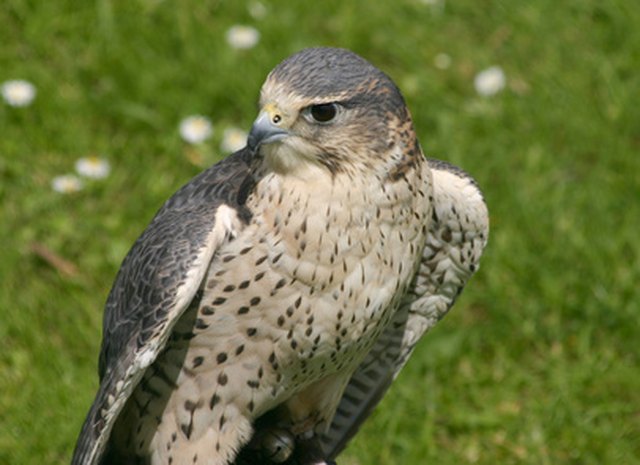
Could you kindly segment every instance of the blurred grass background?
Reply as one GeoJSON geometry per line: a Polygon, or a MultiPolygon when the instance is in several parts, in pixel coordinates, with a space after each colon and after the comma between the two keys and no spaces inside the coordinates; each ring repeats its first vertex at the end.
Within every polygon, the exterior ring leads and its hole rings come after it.
{"type": "Polygon", "coordinates": [[[53,1],[3,0],[0,10],[0,81],[21,78],[33,82],[39,92],[32,106],[17,109],[0,103],[0,391],[0,464],[67,464],[79,429],[95,392],[102,305],[123,256],[164,200],[198,171],[221,157],[218,146],[224,126],[248,128],[255,116],[258,91],[267,72],[283,58],[305,46],[324,45],[351,47],[391,75],[406,95],[426,154],[458,164],[477,177],[491,210],[492,232],[482,266],[452,313],[422,341],[413,358],[375,414],[341,458],[341,464],[640,464],[640,305],[638,301],[640,206],[640,10],[634,0],[547,0],[519,1],[477,0],[327,1],[310,3],[262,0],[263,17],[253,17],[257,4],[238,1],[53,1]],[[72,195],[52,192],[52,177],[72,171],[77,157],[101,155],[110,161],[113,174],[72,195]],[[190,113],[207,115],[216,127],[214,138],[195,148],[180,140],[177,123],[190,113]],[[473,77],[492,64],[504,68],[508,88],[486,99],[475,94],[473,77]],[[233,50],[224,39],[227,28],[244,23],[260,30],[260,43],[250,50],[233,50]],[[32,251],[35,243],[73,265],[67,273],[32,251]],[[433,65],[436,55],[449,54],[452,64],[444,70],[433,65]]]}

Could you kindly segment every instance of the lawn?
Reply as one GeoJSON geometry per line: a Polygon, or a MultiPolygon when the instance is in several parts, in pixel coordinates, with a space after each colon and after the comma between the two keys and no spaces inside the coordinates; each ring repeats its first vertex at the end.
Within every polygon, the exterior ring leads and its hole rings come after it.
{"type": "Polygon", "coordinates": [[[500,0],[440,0],[287,2],[107,0],[89,2],[4,0],[0,9],[0,82],[25,78],[38,90],[31,105],[15,108],[0,100],[0,310],[0,464],[68,464],[81,423],[95,393],[103,304],[123,256],[164,200],[183,183],[225,154],[220,147],[226,127],[248,129],[256,115],[258,90],[269,69],[289,54],[310,45],[346,46],[361,54],[391,75],[406,95],[425,153],[463,166],[482,186],[491,213],[492,233],[481,267],[452,312],[421,342],[404,372],[339,462],[346,465],[418,464],[640,464],[640,104],[640,10],[634,0],[500,0]],[[70,194],[52,190],[53,178],[73,171],[77,159],[95,155],[110,162],[111,172],[105,179],[83,179],[83,189],[70,194]],[[188,115],[205,115],[214,125],[213,137],[194,146],[180,138],[179,122],[188,115]],[[507,87],[490,97],[477,94],[473,77],[491,66],[502,68],[507,87]],[[260,41],[249,49],[232,48],[225,37],[229,28],[240,23],[258,29],[260,41]]]}

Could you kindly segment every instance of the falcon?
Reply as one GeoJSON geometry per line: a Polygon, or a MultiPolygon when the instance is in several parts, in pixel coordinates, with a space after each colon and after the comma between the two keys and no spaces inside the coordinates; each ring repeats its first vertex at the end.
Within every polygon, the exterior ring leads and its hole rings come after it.
{"type": "Polygon", "coordinates": [[[424,158],[403,96],[387,75],[348,49],[310,47],[284,60],[269,74],[261,90],[259,114],[251,129],[246,147],[199,174],[173,195],[161,208],[124,259],[106,303],[99,366],[100,387],[81,430],[71,464],[76,465],[140,464],[158,465],[327,464],[338,455],[390,386],[422,335],[445,315],[476,268],[488,236],[488,212],[476,181],[455,166],[424,158]]]}

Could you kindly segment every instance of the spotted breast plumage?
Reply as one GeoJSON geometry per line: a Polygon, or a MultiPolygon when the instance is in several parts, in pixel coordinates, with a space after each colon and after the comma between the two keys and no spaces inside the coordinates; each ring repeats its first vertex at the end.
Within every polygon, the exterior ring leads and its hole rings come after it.
{"type": "Polygon", "coordinates": [[[260,94],[261,111],[251,130],[246,147],[200,174],[167,201],[125,258],[106,303],[99,371],[101,385],[81,431],[72,465],[144,464],[157,465],[307,464],[326,463],[335,458],[375,406],[407,360],[417,340],[446,313],[477,266],[488,236],[488,215],[480,190],[470,176],[446,163],[424,159],[411,119],[399,90],[385,74],[354,53],[341,49],[312,47],[287,58],[268,75],[260,94]]]}

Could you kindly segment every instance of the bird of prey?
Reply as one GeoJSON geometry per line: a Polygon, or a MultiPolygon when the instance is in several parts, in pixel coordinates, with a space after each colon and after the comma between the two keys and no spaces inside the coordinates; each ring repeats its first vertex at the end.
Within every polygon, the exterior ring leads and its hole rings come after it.
{"type": "Polygon", "coordinates": [[[424,157],[402,95],[390,77],[353,52],[335,48],[309,48],[284,60],[269,74],[261,90],[259,114],[251,129],[246,147],[199,174],[173,195],[161,208],[124,259],[106,303],[99,366],[100,386],[76,444],[72,465],[142,464],[157,465],[320,464],[332,461],[371,412],[407,360],[419,338],[446,313],[477,266],[488,236],[488,213],[478,185],[463,170],[424,157]]]}

